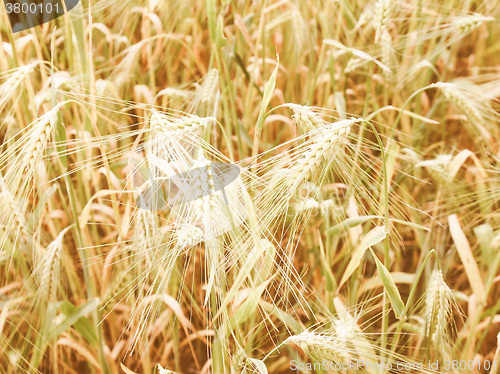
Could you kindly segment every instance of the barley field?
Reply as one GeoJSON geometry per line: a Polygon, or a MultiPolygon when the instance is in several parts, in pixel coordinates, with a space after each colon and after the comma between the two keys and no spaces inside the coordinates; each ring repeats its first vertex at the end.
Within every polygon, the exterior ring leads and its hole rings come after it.
{"type": "Polygon", "coordinates": [[[209,374],[356,373],[365,374],[500,373],[500,3],[496,0],[123,0],[84,0],[57,19],[14,34],[4,5],[0,12],[0,373],[209,374]]]}

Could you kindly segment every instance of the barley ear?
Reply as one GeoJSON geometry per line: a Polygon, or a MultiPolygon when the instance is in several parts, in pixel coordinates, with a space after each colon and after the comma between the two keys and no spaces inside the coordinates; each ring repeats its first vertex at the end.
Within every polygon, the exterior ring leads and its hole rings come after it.
{"type": "Polygon", "coordinates": [[[307,106],[289,103],[284,105],[293,110],[294,114],[292,116],[300,131],[303,133],[313,130],[326,124],[327,123],[323,120],[307,106]]]}
{"type": "Polygon", "coordinates": [[[478,13],[474,13],[474,14],[462,17],[455,20],[454,25],[455,29],[461,34],[467,34],[481,26],[485,22],[496,20],[492,17],[487,17],[482,15],[478,13]]]}
{"type": "MultiPolygon", "coordinates": [[[[16,241],[18,234],[21,234],[21,242],[27,243],[31,243],[32,239],[32,235],[29,230],[25,215],[19,202],[13,193],[11,193],[1,174],[0,175],[0,202],[3,213],[2,215],[7,227],[11,226],[13,221],[17,227],[13,231],[9,230],[16,241]]],[[[1,243],[0,248],[2,248],[4,243],[1,243]]]]}
{"type": "Polygon", "coordinates": [[[433,280],[428,287],[425,302],[425,329],[426,335],[435,350],[444,358],[448,356],[448,340],[450,337],[450,330],[448,325],[452,315],[451,305],[453,296],[451,290],[445,282],[441,270],[437,270],[433,275],[433,280]]]}
{"type": "Polygon", "coordinates": [[[374,20],[375,24],[374,25],[376,33],[375,38],[375,42],[379,42],[380,39],[383,33],[387,31],[387,25],[390,19],[392,11],[393,5],[391,4],[391,0],[378,0],[375,5],[375,9],[374,11],[375,15],[374,20]]]}
{"type": "Polygon", "coordinates": [[[300,334],[292,336],[286,339],[285,344],[293,343],[300,347],[308,356],[318,360],[329,360],[333,362],[343,362],[350,359],[350,352],[346,345],[346,341],[334,335],[329,335],[310,332],[306,330],[300,334]]]}
{"type": "Polygon", "coordinates": [[[35,273],[38,274],[39,279],[38,280],[40,288],[40,300],[43,302],[57,300],[59,290],[61,283],[60,279],[61,271],[61,260],[63,249],[63,240],[64,236],[71,227],[70,226],[61,231],[60,233],[54,241],[49,244],[43,254],[37,270],[35,273]]]}

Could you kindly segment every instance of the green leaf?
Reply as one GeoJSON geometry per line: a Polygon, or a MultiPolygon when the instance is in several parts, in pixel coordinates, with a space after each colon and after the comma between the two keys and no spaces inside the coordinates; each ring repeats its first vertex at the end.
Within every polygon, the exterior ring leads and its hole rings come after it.
{"type": "Polygon", "coordinates": [[[2,248],[0,252],[0,264],[4,262],[11,261],[16,258],[18,257],[18,251],[15,250],[16,248],[10,239],[8,234],[6,233],[2,227],[0,227],[0,240],[2,248]]]}
{"type": "Polygon", "coordinates": [[[386,152],[386,161],[387,179],[387,183],[389,188],[390,188],[390,184],[394,173],[399,153],[399,148],[398,144],[391,141],[386,152]]]}
{"type": "Polygon", "coordinates": [[[327,234],[331,235],[334,234],[341,232],[349,228],[351,228],[359,225],[367,221],[372,219],[381,218],[381,216],[371,215],[367,216],[359,216],[347,218],[347,219],[332,227],[327,230],[327,234]]]}
{"type": "Polygon", "coordinates": [[[267,368],[264,362],[261,360],[250,358],[249,359],[255,366],[260,374],[268,374],[267,368]]]}
{"type": "Polygon", "coordinates": [[[360,245],[355,249],[351,256],[351,259],[343,275],[338,287],[337,292],[347,280],[350,277],[360,264],[363,256],[368,248],[382,241],[386,237],[387,233],[384,226],[376,227],[366,234],[361,241],[360,245]]]}
{"type": "Polygon", "coordinates": [[[124,363],[120,363],[121,368],[124,372],[126,374],[137,374],[137,373],[128,368],[124,365],[122,364],[124,363]]]}
{"type": "Polygon", "coordinates": [[[404,304],[402,300],[398,289],[392,278],[390,273],[384,265],[380,261],[372,250],[370,249],[372,255],[376,263],[378,272],[387,293],[391,302],[393,309],[397,318],[400,319],[403,314],[404,310],[404,304]]]}
{"type": "Polygon", "coordinates": [[[262,294],[270,282],[274,278],[272,277],[263,283],[259,286],[253,289],[246,299],[238,308],[235,313],[231,318],[229,326],[231,332],[238,326],[246,322],[257,310],[262,294]]]}
{"type": "Polygon", "coordinates": [[[338,113],[340,119],[346,119],[346,102],[344,97],[342,93],[338,92],[336,92],[334,96],[335,100],[335,106],[338,113]]]}
{"type": "Polygon", "coordinates": [[[58,157],[65,169],[68,166],[66,154],[67,149],[66,142],[67,144],[66,130],[63,123],[62,119],[62,115],[60,111],[58,111],[56,119],[56,123],[54,133],[54,137],[58,154],[58,157]]]}
{"type": "Polygon", "coordinates": [[[335,279],[330,267],[330,263],[328,261],[326,257],[325,250],[320,235],[318,235],[318,239],[320,244],[320,256],[321,266],[323,270],[323,275],[325,276],[326,284],[326,290],[330,292],[334,292],[336,290],[337,286],[335,279]]]}
{"type": "MultiPolygon", "coordinates": [[[[80,317],[73,325],[74,329],[88,342],[92,345],[97,345],[98,341],[95,329],[93,325],[88,318],[84,317],[80,317]]],[[[74,313],[77,308],[74,304],[66,301],[61,304],[60,308],[63,313],[66,317],[70,317],[74,313]]]]}
{"type": "Polygon", "coordinates": [[[252,250],[251,250],[246,258],[246,260],[233,283],[232,287],[226,295],[219,309],[219,312],[215,315],[214,319],[218,318],[233,299],[237,292],[241,287],[246,279],[251,279],[253,271],[261,270],[262,271],[256,275],[260,276],[257,285],[261,284],[269,276],[274,260],[275,249],[272,243],[271,243],[266,239],[261,239],[256,244],[252,250]],[[257,269],[256,265],[261,257],[264,257],[261,269],[257,269]]]}
{"type": "Polygon", "coordinates": [[[95,298],[80,306],[75,308],[69,313],[64,320],[57,325],[52,327],[46,334],[46,341],[50,341],[58,337],[70,327],[74,325],[83,317],[94,310],[99,306],[100,302],[99,298],[95,298]]]}
{"type": "Polygon", "coordinates": [[[479,242],[481,251],[482,253],[484,262],[487,263],[493,260],[492,254],[493,254],[491,243],[492,243],[494,236],[494,232],[492,227],[489,223],[485,223],[475,227],[473,230],[479,242]]]}
{"type": "Polygon", "coordinates": [[[210,37],[212,41],[212,42],[216,43],[217,38],[216,25],[216,17],[215,0],[207,0],[206,3],[207,14],[209,30],[210,37]]]}
{"type": "Polygon", "coordinates": [[[275,256],[276,252],[275,247],[269,240],[265,239],[260,239],[262,240],[258,244],[264,247],[264,251],[263,258],[257,273],[258,276],[256,280],[258,285],[259,284],[266,280],[270,276],[272,268],[273,268],[275,260],[275,256]]]}
{"type": "Polygon", "coordinates": [[[226,44],[226,39],[224,35],[223,28],[223,18],[219,16],[216,29],[216,46],[220,48],[225,46],[226,44]]]}
{"type": "Polygon", "coordinates": [[[280,320],[295,334],[299,334],[303,329],[300,323],[296,319],[286,312],[282,310],[273,304],[265,301],[261,301],[260,305],[268,312],[280,320]]]}
{"type": "MultiPolygon", "coordinates": [[[[383,219],[385,216],[373,215],[369,215],[367,216],[363,216],[351,217],[328,229],[327,232],[328,235],[332,235],[346,230],[346,229],[354,227],[372,219],[383,219]]],[[[389,218],[390,222],[404,225],[415,228],[415,229],[419,229],[427,231],[431,231],[430,229],[424,226],[414,223],[410,221],[404,221],[399,219],[389,218]]]]}
{"type": "Polygon", "coordinates": [[[482,302],[486,296],[485,287],[476,261],[472,252],[472,249],[466,236],[459,222],[457,214],[453,214],[448,217],[449,229],[454,243],[460,258],[464,266],[465,272],[475,296],[482,302]]]}
{"type": "Polygon", "coordinates": [[[51,196],[53,195],[59,186],[56,182],[43,194],[38,203],[29,221],[29,227],[31,231],[35,231],[36,227],[40,221],[40,218],[44,211],[46,205],[51,196]]]}
{"type": "Polygon", "coordinates": [[[257,147],[260,136],[264,123],[267,111],[266,110],[270,102],[274,89],[275,89],[277,73],[279,69],[279,57],[278,55],[276,66],[269,80],[265,86],[263,98],[256,126],[255,131],[253,146],[253,153],[254,157],[257,153],[257,147]]]}

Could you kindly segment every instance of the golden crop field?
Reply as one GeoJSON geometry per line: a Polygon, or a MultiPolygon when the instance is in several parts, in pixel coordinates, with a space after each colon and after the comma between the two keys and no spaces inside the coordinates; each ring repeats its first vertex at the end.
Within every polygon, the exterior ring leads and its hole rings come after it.
{"type": "Polygon", "coordinates": [[[500,373],[500,3],[496,0],[124,0],[83,0],[56,19],[24,30],[13,24],[14,0],[4,0],[0,15],[0,373],[167,374],[225,374],[344,373],[377,374],[500,373]]]}

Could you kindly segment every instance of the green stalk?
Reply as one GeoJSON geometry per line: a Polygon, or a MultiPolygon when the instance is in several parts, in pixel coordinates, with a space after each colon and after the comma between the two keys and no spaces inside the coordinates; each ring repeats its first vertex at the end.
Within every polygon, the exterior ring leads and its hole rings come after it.
{"type": "MultiPolygon", "coordinates": [[[[382,163],[383,194],[384,216],[384,225],[387,232],[388,232],[390,223],[389,216],[389,184],[386,164],[387,160],[383,143],[374,125],[370,122],[365,120],[363,123],[367,123],[371,128],[376,137],[379,148],[381,153],[382,163]]],[[[388,319],[386,294],[384,291],[383,298],[382,325],[381,346],[381,353],[385,350],[387,343],[388,319]]],[[[389,235],[386,235],[384,242],[384,265],[388,270],[390,266],[390,241],[389,235]]],[[[381,355],[381,360],[383,360],[383,352],[381,355]]]]}
{"type": "Polygon", "coordinates": [[[436,259],[436,261],[439,271],[440,267],[440,263],[436,252],[433,248],[427,255],[422,263],[416,276],[404,309],[401,318],[398,323],[396,329],[394,336],[395,338],[391,346],[390,352],[395,352],[398,343],[400,338],[402,328],[410,307],[411,303],[416,292],[417,287],[426,265],[432,254],[436,259]]]}

